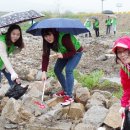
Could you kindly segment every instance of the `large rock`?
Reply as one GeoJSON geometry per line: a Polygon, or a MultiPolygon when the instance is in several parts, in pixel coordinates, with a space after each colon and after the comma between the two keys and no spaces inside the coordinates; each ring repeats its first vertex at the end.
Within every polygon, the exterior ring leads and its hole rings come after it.
{"type": "Polygon", "coordinates": [[[74,130],[96,130],[96,127],[90,124],[87,124],[81,123],[77,125],[74,130]]]}
{"type": "Polygon", "coordinates": [[[41,79],[42,81],[42,71],[40,69],[37,73],[36,78],[36,80],[40,81],[41,79]]]}
{"type": "Polygon", "coordinates": [[[105,117],[106,118],[108,111],[107,109],[101,106],[94,106],[90,108],[85,114],[83,118],[83,123],[88,124],[90,124],[96,127],[96,128],[100,126],[104,121],[105,117]]]}
{"type": "Polygon", "coordinates": [[[102,55],[100,56],[95,60],[103,61],[106,61],[108,59],[106,55],[102,55]]]}
{"type": "Polygon", "coordinates": [[[116,103],[114,104],[113,104],[111,108],[110,107],[109,112],[105,120],[104,121],[105,124],[115,129],[120,127],[121,125],[121,121],[122,121],[120,113],[119,115],[119,110],[121,106],[120,107],[120,103],[116,103]]]}
{"type": "Polygon", "coordinates": [[[4,97],[1,101],[0,108],[0,113],[1,113],[4,107],[5,106],[9,99],[8,97],[4,97]]]}
{"type": "Polygon", "coordinates": [[[81,83],[77,83],[74,87],[73,91],[73,95],[76,96],[76,90],[81,87],[82,87],[82,84],[81,83]]]}
{"type": "Polygon", "coordinates": [[[62,102],[63,102],[63,98],[61,97],[56,97],[51,99],[47,101],[46,100],[46,104],[50,107],[53,107],[62,102]]]}
{"type": "Polygon", "coordinates": [[[104,96],[105,95],[100,94],[99,92],[95,92],[88,101],[85,107],[86,109],[86,110],[92,107],[93,106],[106,106],[106,101],[107,101],[104,96]]]}
{"type": "Polygon", "coordinates": [[[79,87],[78,89],[77,87],[76,94],[76,101],[81,103],[85,105],[87,101],[90,97],[90,93],[88,89],[88,88],[79,87]]]}
{"type": "Polygon", "coordinates": [[[48,107],[45,103],[44,101],[42,104],[46,106],[44,107],[46,108],[42,109],[38,106],[40,105],[35,104],[35,102],[37,102],[41,103],[41,100],[41,99],[30,97],[28,97],[27,95],[23,98],[22,103],[24,104],[22,104],[25,109],[29,111],[36,116],[38,116],[42,115],[42,114],[47,112],[48,108],[48,107]]]}
{"type": "Polygon", "coordinates": [[[14,99],[12,98],[10,99],[9,99],[7,103],[3,109],[2,112],[1,116],[6,119],[7,119],[12,122],[15,123],[31,122],[34,120],[34,116],[28,111],[23,108],[22,107],[22,102],[14,99]]]}
{"type": "Polygon", "coordinates": [[[106,99],[110,99],[112,97],[112,93],[111,93],[107,91],[95,90],[93,90],[92,93],[93,95],[96,91],[97,92],[103,95],[106,99]]]}
{"type": "Polygon", "coordinates": [[[62,111],[62,107],[59,103],[58,107],[47,112],[39,117],[38,118],[38,122],[43,124],[46,125],[51,122],[56,121],[60,119],[61,119],[62,115],[63,115],[62,111]],[[59,105],[60,105],[60,106],[59,107],[59,105]]]}
{"type": "Polygon", "coordinates": [[[28,95],[31,97],[38,98],[42,95],[42,91],[38,90],[38,88],[34,86],[33,88],[32,86],[28,92],[28,95]]]}
{"type": "Polygon", "coordinates": [[[34,81],[36,78],[37,70],[36,69],[32,69],[28,72],[30,73],[27,75],[27,80],[30,81],[34,81]]]}
{"type": "Polygon", "coordinates": [[[8,91],[9,87],[9,85],[7,84],[2,84],[2,87],[0,89],[0,98],[4,97],[6,92],[8,91]]]}
{"type": "Polygon", "coordinates": [[[120,101],[117,97],[113,96],[110,98],[110,101],[109,99],[106,105],[107,108],[109,109],[112,105],[116,103],[120,103],[120,101]]]}
{"type": "MultiPolygon", "coordinates": [[[[52,92],[53,89],[60,88],[60,86],[58,82],[56,82],[58,81],[53,78],[48,78],[50,79],[47,79],[45,87],[45,94],[49,93],[47,92],[52,92]]],[[[30,88],[37,88],[41,93],[43,90],[43,81],[34,81],[34,82],[30,84],[30,88]]]]}
{"type": "Polygon", "coordinates": [[[72,123],[70,122],[53,122],[55,123],[51,122],[50,121],[50,125],[47,126],[39,124],[28,124],[25,130],[70,130],[71,128],[72,123]]]}
{"type": "Polygon", "coordinates": [[[76,120],[80,118],[84,118],[83,117],[85,110],[85,109],[83,105],[84,104],[78,103],[72,103],[71,105],[63,108],[62,110],[63,114],[67,114],[68,117],[75,120],[76,118],[76,120]]]}
{"type": "Polygon", "coordinates": [[[7,120],[3,119],[4,118],[0,116],[0,130],[5,130],[4,126],[5,126],[6,121],[7,120]]]}

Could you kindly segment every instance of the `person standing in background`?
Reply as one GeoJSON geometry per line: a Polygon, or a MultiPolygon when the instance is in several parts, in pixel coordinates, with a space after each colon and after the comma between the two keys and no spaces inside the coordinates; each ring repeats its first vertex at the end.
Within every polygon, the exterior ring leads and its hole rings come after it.
{"type": "Polygon", "coordinates": [[[89,37],[93,37],[91,35],[90,29],[91,31],[92,26],[91,23],[92,22],[88,19],[87,18],[84,24],[85,27],[87,28],[89,32],[88,33],[85,34],[85,38],[86,36],[87,38],[88,34],[89,33],[89,37]]]}
{"type": "Polygon", "coordinates": [[[99,37],[99,20],[98,19],[94,19],[93,26],[94,31],[95,30],[96,37],[99,37]]]}
{"type": "Polygon", "coordinates": [[[109,15],[105,22],[106,24],[106,35],[109,34],[110,34],[111,26],[111,20],[109,15]]]}
{"type": "Polygon", "coordinates": [[[112,30],[113,30],[115,36],[116,32],[117,22],[117,20],[115,16],[114,18],[112,18],[111,22],[112,26],[112,30]]]}

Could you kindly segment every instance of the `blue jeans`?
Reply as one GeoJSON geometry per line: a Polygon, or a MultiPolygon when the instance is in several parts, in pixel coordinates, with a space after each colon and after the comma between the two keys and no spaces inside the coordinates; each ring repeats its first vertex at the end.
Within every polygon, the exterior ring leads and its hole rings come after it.
{"type": "Polygon", "coordinates": [[[73,72],[76,67],[78,64],[81,58],[82,54],[82,52],[77,52],[72,58],[66,59],[58,59],[55,65],[54,70],[55,73],[62,87],[62,88],[65,92],[65,93],[71,97],[72,97],[72,93],[74,84],[74,79],[73,72]],[[66,76],[63,75],[63,70],[65,67],[65,72],[66,76]]]}
{"type": "Polygon", "coordinates": [[[3,73],[6,78],[7,79],[10,86],[11,87],[13,87],[14,83],[11,79],[11,74],[4,69],[2,70],[0,70],[0,83],[1,83],[2,78],[2,74],[1,73],[3,73]]]}

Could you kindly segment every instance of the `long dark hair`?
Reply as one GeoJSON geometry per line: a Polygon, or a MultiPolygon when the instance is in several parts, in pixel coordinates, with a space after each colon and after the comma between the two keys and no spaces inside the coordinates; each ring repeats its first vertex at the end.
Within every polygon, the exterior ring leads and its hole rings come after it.
{"type": "Polygon", "coordinates": [[[121,59],[118,57],[117,50],[118,49],[115,49],[115,53],[116,57],[115,60],[118,65],[118,61],[121,59]]]}
{"type": "Polygon", "coordinates": [[[24,48],[23,38],[22,37],[22,33],[21,29],[19,25],[14,24],[12,25],[8,28],[8,30],[6,34],[6,43],[7,47],[9,47],[13,44],[11,40],[11,33],[14,29],[18,29],[20,32],[20,36],[18,40],[16,41],[14,45],[21,49],[24,48]]]}
{"type": "Polygon", "coordinates": [[[55,51],[58,51],[58,38],[59,34],[56,30],[56,29],[49,28],[47,29],[42,29],[41,33],[43,40],[43,54],[45,54],[49,52],[50,48],[55,51]],[[50,35],[51,32],[54,36],[54,43],[53,44],[49,44],[45,39],[44,37],[47,35],[50,35]]]}

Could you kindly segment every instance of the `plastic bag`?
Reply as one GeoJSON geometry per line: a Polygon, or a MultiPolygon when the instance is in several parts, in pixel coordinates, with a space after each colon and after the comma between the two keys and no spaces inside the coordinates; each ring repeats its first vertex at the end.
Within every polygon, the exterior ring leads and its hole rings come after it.
{"type": "Polygon", "coordinates": [[[28,88],[28,84],[26,87],[22,87],[21,84],[15,84],[13,88],[9,89],[5,95],[6,96],[10,98],[12,97],[13,98],[18,99],[25,94],[28,88]]]}

